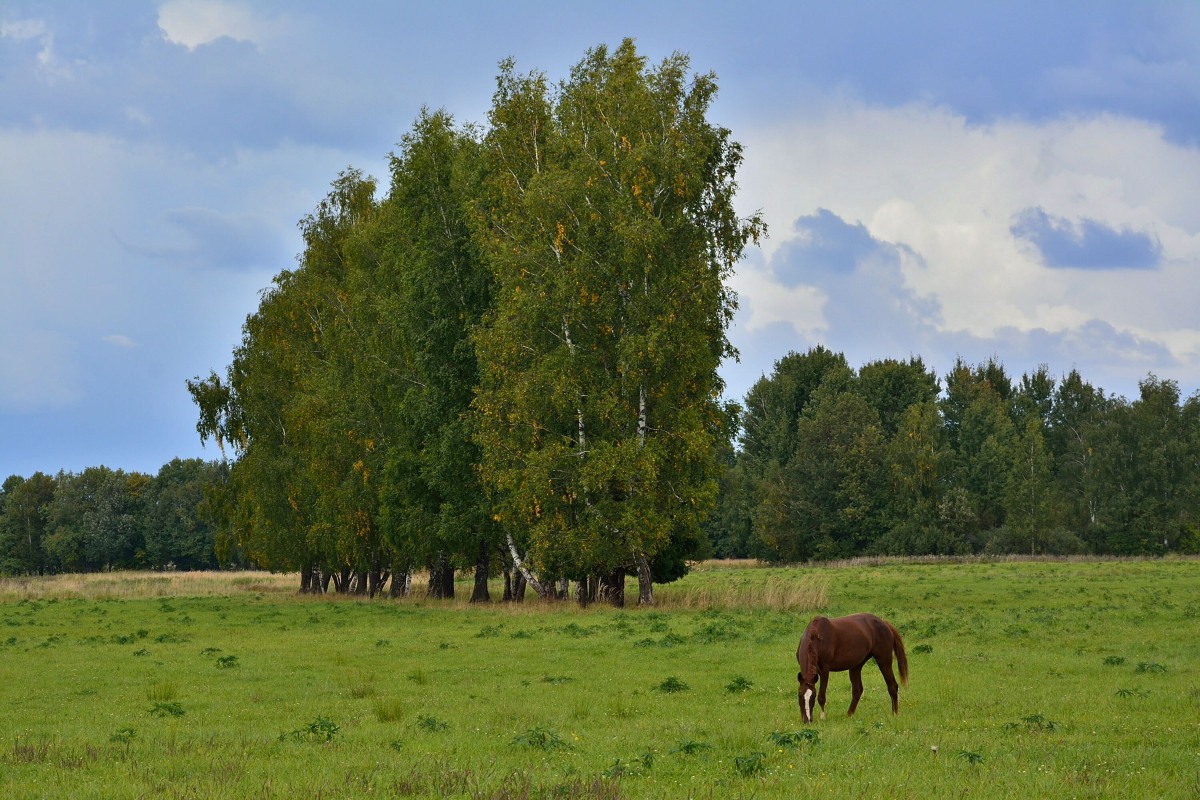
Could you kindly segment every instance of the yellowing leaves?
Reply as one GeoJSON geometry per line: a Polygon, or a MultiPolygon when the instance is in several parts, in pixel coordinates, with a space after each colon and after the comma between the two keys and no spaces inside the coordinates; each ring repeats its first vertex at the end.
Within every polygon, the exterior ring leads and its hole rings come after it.
{"type": "Polygon", "coordinates": [[[561,221],[557,221],[556,224],[557,233],[555,238],[554,247],[555,252],[561,256],[563,252],[563,245],[565,238],[565,227],[561,221]]]}

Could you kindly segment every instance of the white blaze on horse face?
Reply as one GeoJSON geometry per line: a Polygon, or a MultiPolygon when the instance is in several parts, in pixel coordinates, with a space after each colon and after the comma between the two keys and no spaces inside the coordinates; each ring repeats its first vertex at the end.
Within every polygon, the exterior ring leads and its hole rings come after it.
{"type": "Polygon", "coordinates": [[[804,692],[804,709],[806,721],[811,721],[812,717],[812,705],[811,705],[813,693],[813,689],[810,688],[804,692]]]}

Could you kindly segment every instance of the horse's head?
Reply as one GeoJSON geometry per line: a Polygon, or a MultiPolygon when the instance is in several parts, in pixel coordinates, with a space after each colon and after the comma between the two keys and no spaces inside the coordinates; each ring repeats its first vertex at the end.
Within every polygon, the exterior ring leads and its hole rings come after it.
{"type": "Polygon", "coordinates": [[[802,643],[798,656],[800,669],[797,674],[798,684],[798,700],[804,722],[808,724],[812,723],[813,711],[817,696],[816,687],[818,676],[818,645],[819,635],[814,633],[802,643]]]}
{"type": "Polygon", "coordinates": [[[808,724],[812,723],[812,710],[816,700],[816,676],[813,675],[806,678],[803,671],[799,671],[797,676],[799,684],[798,695],[798,699],[804,723],[808,724]]]}

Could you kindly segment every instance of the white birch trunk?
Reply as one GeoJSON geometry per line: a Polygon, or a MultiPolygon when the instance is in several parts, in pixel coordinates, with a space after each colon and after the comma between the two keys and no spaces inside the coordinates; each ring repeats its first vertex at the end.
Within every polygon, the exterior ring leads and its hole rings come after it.
{"type": "Polygon", "coordinates": [[[547,595],[547,590],[533,575],[526,566],[518,551],[511,534],[506,532],[506,538],[508,547],[515,567],[521,574],[529,586],[532,587],[539,597],[545,598],[547,595]]]}
{"type": "MultiPolygon", "coordinates": [[[[644,552],[638,551],[635,555],[639,581],[639,605],[653,605],[653,585],[652,576],[649,564],[644,552]]],[[[648,424],[647,417],[647,406],[645,384],[643,380],[639,388],[639,409],[637,435],[639,448],[644,448],[648,424]]]]}

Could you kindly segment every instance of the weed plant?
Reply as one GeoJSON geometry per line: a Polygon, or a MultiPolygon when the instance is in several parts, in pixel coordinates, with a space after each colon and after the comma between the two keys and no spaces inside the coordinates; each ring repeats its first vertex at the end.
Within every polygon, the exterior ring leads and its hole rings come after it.
{"type": "Polygon", "coordinates": [[[293,577],[246,575],[193,579],[107,576],[0,585],[0,787],[6,798],[461,797],[659,798],[664,797],[887,797],[1194,798],[1200,790],[1200,640],[1195,610],[1200,561],[874,561],[791,569],[712,565],[660,590],[661,606],[647,610],[532,602],[521,606],[407,599],[403,601],[297,597],[293,577]],[[882,679],[872,664],[863,669],[865,693],[854,718],[845,717],[851,691],[846,673],[833,674],[825,721],[804,727],[797,707],[795,649],[800,633],[814,613],[838,615],[869,610],[897,624],[908,648],[911,679],[894,718],[882,679]]]}

